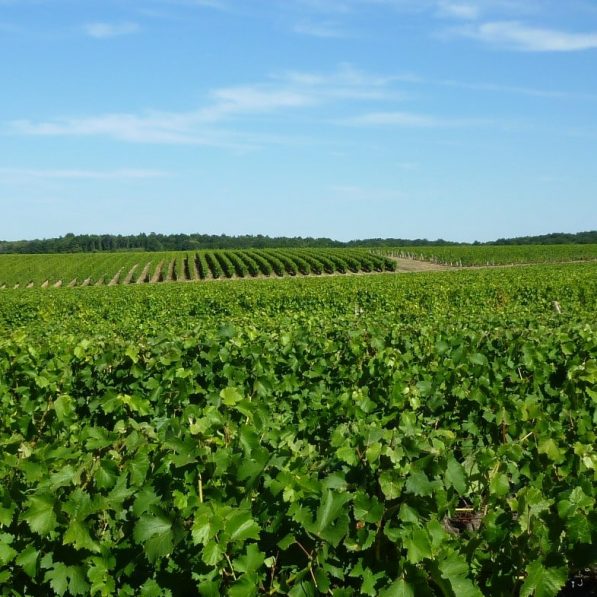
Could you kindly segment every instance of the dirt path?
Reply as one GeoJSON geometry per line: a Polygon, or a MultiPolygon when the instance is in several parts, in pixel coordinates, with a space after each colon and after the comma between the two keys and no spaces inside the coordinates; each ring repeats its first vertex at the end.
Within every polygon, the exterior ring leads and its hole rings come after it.
{"type": "Polygon", "coordinates": [[[402,258],[387,255],[385,255],[397,263],[397,272],[410,272],[433,271],[443,271],[456,268],[436,263],[411,259],[402,258]]]}

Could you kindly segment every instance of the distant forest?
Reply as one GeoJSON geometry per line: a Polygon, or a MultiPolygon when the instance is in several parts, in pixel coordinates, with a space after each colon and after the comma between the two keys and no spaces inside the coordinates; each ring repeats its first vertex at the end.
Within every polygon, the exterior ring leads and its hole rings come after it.
{"type": "MultiPolygon", "coordinates": [[[[60,253],[132,251],[190,251],[202,249],[228,249],[302,247],[386,247],[466,245],[468,243],[459,243],[442,240],[381,238],[358,240],[343,242],[327,238],[295,237],[272,237],[260,235],[245,235],[241,236],[190,234],[166,234],[113,235],[109,234],[97,235],[77,235],[70,233],[58,238],[15,241],[0,241],[0,253],[60,253]]],[[[484,243],[476,242],[472,245],[580,244],[597,244],[597,231],[588,231],[574,234],[561,233],[505,239],[484,243]]]]}

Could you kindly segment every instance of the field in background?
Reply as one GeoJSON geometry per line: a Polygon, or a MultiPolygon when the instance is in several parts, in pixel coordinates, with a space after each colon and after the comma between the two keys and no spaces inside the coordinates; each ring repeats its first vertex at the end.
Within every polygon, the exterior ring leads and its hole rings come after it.
{"type": "Polygon", "coordinates": [[[530,246],[485,246],[421,247],[374,249],[322,248],[252,249],[174,252],[154,252],[84,253],[36,255],[0,255],[0,289],[46,287],[122,285],[206,280],[217,279],[322,275],[392,271],[422,271],[444,267],[454,267],[516,265],[538,263],[558,263],[597,260],[597,245],[564,245],[530,246]]]}
{"type": "Polygon", "coordinates": [[[393,271],[397,264],[392,260],[363,249],[249,249],[243,250],[224,250],[189,252],[141,253],[128,252],[31,255],[0,255],[0,288],[29,287],[108,285],[163,282],[168,281],[193,281],[211,279],[270,276],[274,277],[347,273],[393,271]]]}
{"type": "Polygon", "coordinates": [[[597,244],[575,244],[571,245],[519,245],[497,246],[433,246],[379,249],[375,252],[384,255],[390,255],[402,258],[419,260],[454,266],[490,266],[520,264],[569,262],[597,260],[597,244]]]}

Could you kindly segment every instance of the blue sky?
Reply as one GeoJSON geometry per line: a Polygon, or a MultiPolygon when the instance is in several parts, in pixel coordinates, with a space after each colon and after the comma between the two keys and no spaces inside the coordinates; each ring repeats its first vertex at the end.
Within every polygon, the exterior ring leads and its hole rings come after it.
{"type": "Polygon", "coordinates": [[[245,0],[0,0],[0,239],[47,237],[73,233],[201,232],[206,233],[327,236],[343,240],[368,237],[439,238],[468,241],[561,231],[597,229],[597,3],[589,0],[245,0]]]}

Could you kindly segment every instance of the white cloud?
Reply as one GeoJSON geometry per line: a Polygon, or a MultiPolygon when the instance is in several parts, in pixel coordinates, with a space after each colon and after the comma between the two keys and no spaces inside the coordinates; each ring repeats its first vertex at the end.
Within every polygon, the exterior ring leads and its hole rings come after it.
{"type": "Polygon", "coordinates": [[[468,20],[476,20],[480,15],[480,6],[470,3],[453,2],[445,0],[439,2],[438,11],[439,16],[468,20]]]}
{"type": "Polygon", "coordinates": [[[378,127],[382,126],[412,128],[437,128],[450,127],[477,126],[489,124],[489,121],[478,119],[449,119],[432,115],[400,111],[393,111],[389,112],[371,112],[336,121],[337,124],[351,126],[370,127],[378,127]]]}
{"type": "Polygon", "coordinates": [[[117,23],[96,22],[86,24],[83,29],[88,36],[97,39],[104,39],[133,34],[139,31],[140,29],[139,25],[131,22],[117,23]]]}
{"type": "Polygon", "coordinates": [[[212,106],[198,112],[199,117],[209,120],[219,120],[226,116],[240,114],[275,111],[284,108],[298,108],[312,105],[316,102],[312,96],[298,89],[280,88],[264,85],[248,85],[217,89],[210,94],[214,101],[212,106]]]}
{"type": "Polygon", "coordinates": [[[111,113],[79,118],[68,117],[45,122],[36,123],[28,120],[13,121],[13,129],[18,133],[35,136],[101,136],[123,141],[142,143],[177,144],[189,144],[226,146],[220,135],[215,139],[206,134],[195,131],[193,126],[197,116],[193,113],[180,113],[148,112],[141,114],[111,113]]]}
{"type": "Polygon", "coordinates": [[[220,10],[226,10],[228,7],[227,3],[221,0],[159,0],[159,2],[169,4],[174,4],[183,5],[191,7],[210,8],[220,10]]]}
{"type": "Polygon", "coordinates": [[[518,21],[498,21],[484,23],[474,26],[465,27],[455,30],[456,33],[496,46],[515,50],[533,52],[566,52],[588,50],[597,48],[597,32],[589,33],[569,32],[551,29],[547,29],[530,26],[518,21]]]}
{"type": "Polygon", "coordinates": [[[286,0],[278,0],[278,3],[283,5],[286,8],[293,4],[301,10],[310,11],[320,13],[347,14],[352,12],[354,7],[354,1],[352,7],[350,1],[344,0],[294,0],[294,2],[286,0]]]}
{"type": "Polygon", "coordinates": [[[534,97],[553,99],[567,99],[593,101],[597,100],[597,95],[593,94],[579,93],[568,91],[543,89],[530,87],[489,83],[474,83],[450,80],[431,82],[443,86],[492,93],[506,93],[534,97]]]}
{"type": "Polygon", "coordinates": [[[214,127],[226,114],[233,115],[235,109],[222,106],[193,112],[146,112],[139,114],[102,114],[90,117],[57,119],[52,121],[38,123],[26,120],[12,122],[12,130],[18,134],[34,136],[58,136],[103,137],[126,142],[151,144],[189,145],[206,146],[245,151],[264,144],[289,142],[282,137],[263,134],[258,135],[214,127]]]}
{"type": "Polygon", "coordinates": [[[226,9],[227,5],[223,1],[219,0],[187,0],[186,4],[202,7],[212,8],[222,10],[226,9]]]}
{"type": "Polygon", "coordinates": [[[351,36],[347,32],[336,25],[332,23],[318,23],[306,21],[303,21],[295,25],[294,32],[299,34],[313,37],[333,39],[344,38],[351,36]]]}
{"type": "MultiPolygon", "coordinates": [[[[325,104],[337,103],[345,100],[362,101],[374,101],[400,98],[399,94],[388,89],[393,78],[367,74],[348,65],[341,65],[337,71],[325,74],[320,73],[288,72],[274,76],[266,83],[221,88],[210,91],[208,104],[197,109],[183,112],[149,111],[138,113],[111,113],[85,117],[67,117],[39,122],[23,119],[10,123],[10,127],[14,132],[25,135],[44,136],[101,136],[128,142],[172,144],[190,144],[243,149],[255,144],[257,136],[237,130],[233,133],[221,128],[223,123],[253,115],[267,115],[294,110],[302,110],[325,104]]],[[[267,142],[267,137],[261,134],[261,139],[267,142]]]]}
{"type": "Polygon", "coordinates": [[[325,87],[349,87],[353,88],[362,87],[385,87],[397,80],[402,80],[402,78],[394,76],[384,76],[365,72],[356,68],[348,63],[342,63],[336,71],[330,73],[295,71],[287,71],[278,77],[296,85],[310,87],[318,86],[325,87]]]}
{"type": "Polygon", "coordinates": [[[432,127],[438,127],[439,121],[436,117],[408,112],[394,112],[372,112],[341,120],[340,123],[348,125],[359,126],[391,126],[414,127],[421,127],[425,128],[432,127]]]}
{"type": "Polygon", "coordinates": [[[67,169],[39,169],[17,168],[0,168],[0,181],[6,181],[36,179],[83,179],[102,180],[125,179],[148,179],[168,176],[169,173],[157,170],[137,169],[95,170],[67,169]]]}

